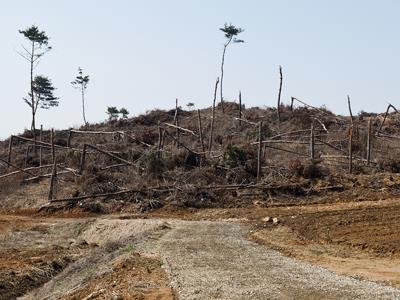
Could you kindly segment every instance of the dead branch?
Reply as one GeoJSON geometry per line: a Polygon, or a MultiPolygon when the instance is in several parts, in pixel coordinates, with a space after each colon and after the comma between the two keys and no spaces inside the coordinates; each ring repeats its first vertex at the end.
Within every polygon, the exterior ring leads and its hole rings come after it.
{"type": "Polygon", "coordinates": [[[190,133],[191,134],[196,137],[198,137],[198,136],[194,131],[178,126],[173,124],[167,123],[163,123],[164,125],[175,128],[178,130],[190,133]]]}

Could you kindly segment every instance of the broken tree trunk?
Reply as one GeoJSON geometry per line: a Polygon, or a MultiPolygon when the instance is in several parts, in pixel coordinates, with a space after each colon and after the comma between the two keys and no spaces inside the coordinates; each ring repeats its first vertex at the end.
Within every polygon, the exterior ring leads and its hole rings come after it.
{"type": "Polygon", "coordinates": [[[56,155],[54,141],[54,129],[52,129],[51,132],[51,143],[52,159],[52,163],[54,164],[56,159],[56,155]]]}
{"type": "Polygon", "coordinates": [[[161,153],[162,137],[162,131],[160,126],[160,122],[158,122],[158,158],[160,159],[162,154],[161,153]]]}
{"type": "Polygon", "coordinates": [[[367,138],[367,154],[366,156],[368,166],[370,164],[371,156],[371,119],[368,120],[367,138]]]}
{"type": "Polygon", "coordinates": [[[176,97],[176,107],[174,120],[176,128],[176,142],[177,140],[176,145],[178,149],[179,147],[179,113],[178,104],[178,100],[176,97]]]}
{"type": "MultiPolygon", "coordinates": [[[[41,145],[39,151],[39,165],[42,166],[43,153],[43,149],[41,145]]],[[[43,125],[41,125],[40,128],[40,142],[44,141],[43,140],[43,125]]]]}
{"type": "Polygon", "coordinates": [[[282,87],[283,79],[282,70],[282,66],[279,66],[280,78],[280,83],[278,95],[277,110],[278,119],[279,123],[281,119],[280,117],[280,113],[281,97],[282,87]]]}
{"type": "Polygon", "coordinates": [[[0,161],[8,165],[9,166],[14,168],[18,170],[31,176],[35,176],[35,175],[15,165],[9,162],[8,161],[1,158],[0,157],[0,161]]]}
{"type": "Polygon", "coordinates": [[[56,162],[54,159],[53,166],[50,182],[49,192],[48,196],[48,200],[52,200],[54,197],[54,192],[56,184],[57,171],[57,167],[56,162]]]}
{"type": "Polygon", "coordinates": [[[352,174],[353,170],[353,155],[352,151],[353,137],[353,129],[352,125],[350,125],[349,132],[349,147],[348,154],[349,152],[348,163],[349,164],[348,167],[349,173],[352,174]]]}
{"type": "Polygon", "coordinates": [[[203,137],[202,128],[201,116],[200,109],[198,109],[198,122],[199,132],[199,136],[200,144],[202,148],[202,152],[205,153],[205,149],[203,137]]]}
{"type": "Polygon", "coordinates": [[[82,172],[84,168],[86,157],[87,144],[84,144],[83,147],[81,155],[80,165],[79,168],[79,172],[77,173],[82,174],[82,172]]]}
{"type": "MultiPolygon", "coordinates": [[[[8,157],[7,162],[10,164],[11,163],[12,155],[13,140],[14,136],[12,135],[11,135],[9,144],[8,153],[8,157]]],[[[10,166],[9,164],[8,166],[10,166]]]]}
{"type": "Polygon", "coordinates": [[[396,112],[398,113],[398,110],[391,104],[389,104],[385,113],[384,118],[377,132],[378,137],[379,136],[379,132],[380,133],[383,126],[389,113],[390,108],[391,108],[396,112]]]}
{"type": "Polygon", "coordinates": [[[208,149],[209,153],[211,154],[213,142],[213,132],[214,128],[215,110],[215,105],[217,93],[218,86],[219,82],[219,78],[217,78],[215,85],[214,96],[212,110],[211,126],[210,131],[210,135],[208,149]]]}
{"type": "Polygon", "coordinates": [[[261,168],[262,144],[262,121],[260,121],[259,124],[258,136],[259,136],[258,150],[257,171],[257,182],[259,182],[261,178],[261,168]]]}
{"type": "Polygon", "coordinates": [[[314,126],[314,122],[311,123],[310,141],[310,157],[312,161],[315,159],[315,143],[314,126]]]}
{"type": "Polygon", "coordinates": [[[242,100],[241,91],[239,91],[239,129],[241,132],[242,120],[242,100]]]}

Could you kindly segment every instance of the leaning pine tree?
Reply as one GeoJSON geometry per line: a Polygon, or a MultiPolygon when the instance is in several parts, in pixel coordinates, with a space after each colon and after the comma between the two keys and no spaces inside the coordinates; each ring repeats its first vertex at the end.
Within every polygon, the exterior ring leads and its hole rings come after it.
{"type": "Polygon", "coordinates": [[[223,88],[224,70],[225,56],[227,47],[233,42],[234,43],[244,43],[244,41],[240,39],[237,39],[236,36],[244,31],[242,28],[238,28],[231,24],[229,24],[225,23],[223,28],[219,28],[224,34],[226,38],[226,41],[224,45],[222,58],[221,67],[220,88],[220,98],[222,109],[222,111],[224,111],[223,100],[223,88]]]}

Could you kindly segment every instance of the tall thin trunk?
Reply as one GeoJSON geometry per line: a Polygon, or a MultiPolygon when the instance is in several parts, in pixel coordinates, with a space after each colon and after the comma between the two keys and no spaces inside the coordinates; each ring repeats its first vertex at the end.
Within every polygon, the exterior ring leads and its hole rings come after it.
{"type": "Polygon", "coordinates": [[[281,99],[282,85],[283,79],[282,70],[282,66],[279,66],[280,78],[280,83],[278,95],[277,110],[278,120],[280,123],[280,113],[281,99]]]}
{"type": "Polygon", "coordinates": [[[34,89],[33,84],[34,80],[33,76],[34,62],[34,57],[35,43],[33,40],[32,45],[31,55],[30,64],[30,81],[31,99],[32,117],[31,130],[32,130],[34,134],[34,138],[36,136],[35,131],[35,108],[34,89]]]}
{"type": "Polygon", "coordinates": [[[224,72],[224,68],[225,58],[226,50],[228,46],[231,42],[233,37],[232,36],[224,46],[221,65],[221,70],[220,87],[220,99],[222,110],[223,113],[224,111],[223,94],[223,84],[224,72]]]}
{"type": "Polygon", "coordinates": [[[84,88],[82,85],[81,89],[82,99],[82,109],[84,124],[87,125],[87,123],[85,115],[85,105],[84,92],[84,88]]]}

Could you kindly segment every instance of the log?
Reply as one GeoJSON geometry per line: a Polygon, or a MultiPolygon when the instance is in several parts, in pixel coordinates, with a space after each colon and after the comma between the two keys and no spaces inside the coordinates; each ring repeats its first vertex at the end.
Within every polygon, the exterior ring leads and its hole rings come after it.
{"type": "Polygon", "coordinates": [[[0,176],[0,179],[8,177],[14,175],[16,175],[21,173],[25,173],[25,171],[35,170],[39,169],[52,167],[52,165],[50,164],[48,165],[44,165],[37,167],[31,167],[16,171],[11,172],[0,176]]]}
{"type": "Polygon", "coordinates": [[[89,144],[85,144],[86,146],[95,150],[105,155],[122,162],[132,166],[136,166],[134,162],[128,161],[117,156],[108,151],[104,150],[101,149],[93,145],[89,144]]]}
{"type": "MultiPolygon", "coordinates": [[[[36,142],[37,145],[47,146],[48,147],[52,147],[51,143],[42,142],[35,140],[37,141],[34,141],[34,140],[19,136],[12,136],[16,139],[17,139],[28,142],[34,143],[36,142]]],[[[72,147],[67,147],[59,145],[55,145],[54,144],[55,148],[67,150],[80,151],[79,149],[71,148],[72,147]]]]}
{"type": "Polygon", "coordinates": [[[298,156],[305,157],[309,157],[309,155],[308,154],[304,154],[290,150],[284,149],[277,147],[272,146],[267,144],[265,144],[264,143],[265,147],[281,151],[293,154],[298,156]]]}
{"type": "Polygon", "coordinates": [[[251,125],[256,126],[258,125],[258,123],[249,121],[242,118],[243,119],[240,119],[236,117],[234,117],[234,119],[239,121],[240,123],[243,122],[244,122],[251,125]]]}
{"type": "Polygon", "coordinates": [[[194,131],[178,126],[173,124],[167,123],[163,123],[164,125],[175,128],[179,131],[179,130],[182,131],[187,132],[191,134],[196,137],[198,136],[194,131]]]}
{"type": "Polygon", "coordinates": [[[111,196],[115,196],[132,193],[137,193],[149,191],[166,192],[176,191],[170,187],[148,187],[150,188],[136,189],[129,189],[116,192],[99,194],[86,195],[82,196],[67,198],[53,199],[49,201],[50,203],[61,202],[74,201],[78,201],[93,198],[98,198],[111,196]]]}
{"type": "Polygon", "coordinates": [[[35,176],[35,175],[26,170],[15,165],[9,162],[8,161],[1,158],[0,157],[0,161],[8,165],[9,166],[14,168],[18,170],[23,173],[25,173],[31,176],[35,176]]]}

